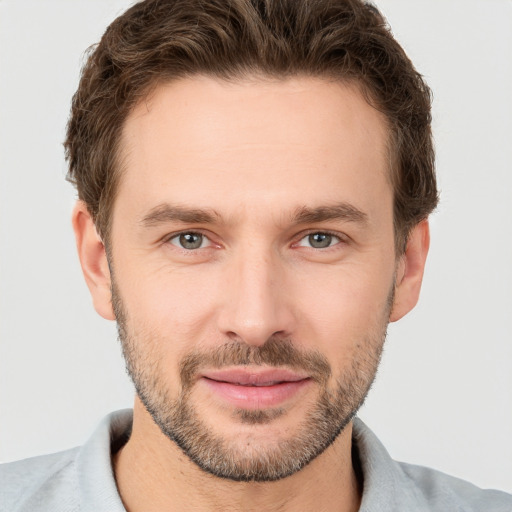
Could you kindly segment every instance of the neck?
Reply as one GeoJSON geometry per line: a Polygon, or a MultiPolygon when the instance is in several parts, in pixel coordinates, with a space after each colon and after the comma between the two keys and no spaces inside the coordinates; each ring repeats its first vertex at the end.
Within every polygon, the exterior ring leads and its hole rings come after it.
{"type": "Polygon", "coordinates": [[[307,510],[355,512],[359,509],[361,494],[352,463],[351,422],[332,445],[303,469],[291,476],[274,482],[236,482],[212,476],[199,468],[171,441],[158,428],[143,406],[136,400],[132,433],[129,441],[114,457],[114,472],[121,497],[128,512],[149,512],[166,510],[176,512],[193,510],[199,512],[259,511],[280,512],[307,510]]]}

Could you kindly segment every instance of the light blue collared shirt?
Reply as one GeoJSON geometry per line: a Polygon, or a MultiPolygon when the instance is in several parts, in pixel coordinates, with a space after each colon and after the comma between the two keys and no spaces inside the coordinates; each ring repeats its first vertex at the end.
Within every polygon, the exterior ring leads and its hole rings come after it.
{"type": "MultiPolygon", "coordinates": [[[[119,445],[131,428],[132,410],[114,412],[105,418],[85,445],[62,452],[0,465],[0,512],[126,512],[116,487],[111,458],[112,445],[119,445]]],[[[494,490],[482,490],[469,483],[428,468],[395,462],[377,438],[363,422],[356,418],[354,422],[353,438],[363,474],[364,484],[362,501],[360,512],[512,512],[512,495],[494,490]]]]}

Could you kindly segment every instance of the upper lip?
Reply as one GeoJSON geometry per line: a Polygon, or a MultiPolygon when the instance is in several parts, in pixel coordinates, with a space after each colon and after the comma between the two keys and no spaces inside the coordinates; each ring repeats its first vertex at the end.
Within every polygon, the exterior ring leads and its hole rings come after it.
{"type": "Polygon", "coordinates": [[[224,382],[232,384],[250,386],[268,386],[286,382],[296,382],[310,378],[307,374],[284,368],[247,368],[237,368],[217,370],[210,370],[202,373],[202,377],[220,382],[224,382]]]}

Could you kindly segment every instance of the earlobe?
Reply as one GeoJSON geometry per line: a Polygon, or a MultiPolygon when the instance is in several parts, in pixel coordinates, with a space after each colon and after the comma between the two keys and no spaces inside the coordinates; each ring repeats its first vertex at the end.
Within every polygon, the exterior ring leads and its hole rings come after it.
{"type": "Polygon", "coordinates": [[[409,236],[406,249],[399,262],[396,273],[395,294],[393,306],[390,318],[391,322],[397,321],[411,311],[418,302],[423,276],[425,264],[430,242],[430,238],[428,221],[424,220],[414,227],[409,236]]]}
{"type": "Polygon", "coordinates": [[[79,200],[76,204],[72,214],[72,223],[75,235],[78,253],[83,273],[92,298],[95,309],[103,318],[110,320],[115,320],[111,299],[111,279],[105,247],[98,234],[93,220],[84,202],[79,200]]]}

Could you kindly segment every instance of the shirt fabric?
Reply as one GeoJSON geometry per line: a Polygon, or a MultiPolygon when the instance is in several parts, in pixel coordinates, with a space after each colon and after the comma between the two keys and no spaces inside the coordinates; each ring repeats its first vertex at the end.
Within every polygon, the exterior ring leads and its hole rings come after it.
{"type": "MultiPolygon", "coordinates": [[[[111,414],[105,418],[85,445],[62,452],[0,465],[0,512],[126,512],[117,490],[112,467],[111,452],[124,444],[131,429],[132,410],[123,410],[111,414]]],[[[428,468],[395,462],[377,438],[363,422],[356,417],[354,421],[353,438],[355,451],[358,455],[363,476],[363,494],[360,512],[512,512],[512,495],[494,490],[482,490],[467,482],[428,468]]]]}

